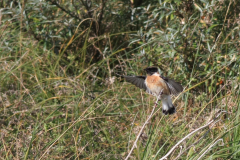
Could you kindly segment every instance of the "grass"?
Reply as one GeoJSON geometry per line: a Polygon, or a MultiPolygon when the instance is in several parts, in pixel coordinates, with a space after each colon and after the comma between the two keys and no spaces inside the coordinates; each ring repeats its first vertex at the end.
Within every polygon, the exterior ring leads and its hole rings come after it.
{"type": "MultiPolygon", "coordinates": [[[[2,47],[0,60],[1,66],[0,70],[1,90],[0,97],[1,105],[0,116],[1,134],[0,157],[4,159],[125,159],[138,133],[153,109],[155,98],[132,85],[122,81],[120,77],[115,76],[114,82],[98,74],[99,71],[110,73],[113,77],[117,71],[109,65],[117,58],[126,65],[131,63],[128,74],[138,74],[142,72],[142,63],[138,62],[138,57],[129,58],[125,56],[116,56],[117,52],[125,49],[120,49],[114,52],[100,62],[79,68],[75,75],[69,75],[67,71],[69,67],[62,65],[59,57],[30,38],[25,38],[24,33],[19,33],[15,30],[11,31],[2,27],[0,31],[15,43],[9,46],[12,50],[2,47]],[[16,32],[15,37],[7,36],[10,32],[16,32]]],[[[177,113],[170,116],[164,116],[161,112],[161,103],[158,107],[141,135],[136,148],[131,155],[130,159],[160,159],[178,142],[187,135],[212,120],[219,111],[223,110],[228,113],[222,113],[215,123],[197,132],[182,142],[167,158],[172,159],[240,159],[239,148],[240,135],[239,118],[239,78],[226,80],[223,85],[213,85],[217,92],[211,91],[207,88],[200,90],[199,86],[214,78],[218,78],[216,73],[210,73],[209,77],[197,83],[192,83],[193,74],[187,83],[182,79],[185,89],[183,93],[174,100],[177,107],[177,113]]]]}

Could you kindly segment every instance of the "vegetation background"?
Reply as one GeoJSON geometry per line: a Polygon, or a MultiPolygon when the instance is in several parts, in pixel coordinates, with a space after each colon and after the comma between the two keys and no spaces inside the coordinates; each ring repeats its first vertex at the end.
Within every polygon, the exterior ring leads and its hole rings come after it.
{"type": "Polygon", "coordinates": [[[121,79],[118,75],[144,75],[143,68],[149,66],[158,66],[161,70],[163,75],[177,80],[185,87],[184,92],[175,98],[176,114],[167,116],[161,114],[161,103],[138,140],[137,146],[131,155],[130,159],[158,159],[162,157],[178,142],[189,133],[205,124],[214,119],[215,122],[184,140],[167,158],[172,159],[240,159],[239,89],[240,47],[240,0],[84,0],[0,0],[0,130],[0,159],[123,159],[127,156],[140,129],[153,109],[155,98],[121,79]],[[222,113],[218,119],[214,118],[217,113],[222,113]]]}

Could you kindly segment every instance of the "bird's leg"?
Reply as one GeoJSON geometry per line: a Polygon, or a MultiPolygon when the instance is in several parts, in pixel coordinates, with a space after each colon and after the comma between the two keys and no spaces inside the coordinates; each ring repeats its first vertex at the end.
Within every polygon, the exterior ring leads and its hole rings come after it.
{"type": "Polygon", "coordinates": [[[163,89],[162,89],[158,96],[158,101],[162,100],[161,99],[161,97],[163,93],[163,89]]]}
{"type": "Polygon", "coordinates": [[[157,100],[155,104],[155,105],[159,105],[158,104],[157,102],[161,100],[161,97],[163,93],[163,88],[157,97],[157,100]]]}
{"type": "Polygon", "coordinates": [[[161,96],[163,93],[163,88],[159,94],[161,96]]]}

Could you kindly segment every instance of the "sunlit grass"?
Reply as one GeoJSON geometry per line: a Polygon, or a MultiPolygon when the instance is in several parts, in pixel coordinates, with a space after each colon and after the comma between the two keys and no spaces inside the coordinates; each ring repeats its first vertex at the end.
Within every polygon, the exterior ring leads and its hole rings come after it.
{"type": "MultiPolygon", "coordinates": [[[[36,51],[32,50],[28,52],[28,56],[21,59],[22,63],[9,63],[10,61],[6,56],[2,58],[8,66],[1,69],[2,75],[2,91],[1,96],[3,107],[1,111],[2,129],[1,128],[3,146],[1,149],[1,156],[8,159],[15,158],[68,158],[112,159],[123,158],[126,156],[142,125],[146,120],[151,111],[154,104],[155,98],[127,83],[120,82],[118,77],[113,84],[93,84],[93,81],[86,78],[90,75],[94,75],[94,69],[89,67],[83,76],[73,77],[67,77],[60,68],[57,75],[52,72],[50,62],[53,60],[44,54],[36,56],[36,51]],[[22,76],[20,76],[19,70],[21,70],[22,76]]],[[[196,159],[204,153],[205,158],[216,157],[227,158],[233,156],[238,156],[238,142],[239,136],[238,117],[239,97],[232,88],[233,82],[228,88],[225,95],[220,96],[217,94],[210,98],[208,94],[199,92],[195,93],[191,91],[197,86],[190,88],[183,93],[176,99],[177,113],[170,116],[164,116],[161,112],[161,103],[155,112],[151,121],[144,130],[138,143],[137,147],[132,154],[132,158],[141,159],[159,159],[164,155],[182,138],[195,129],[199,128],[210,120],[219,109],[228,109],[226,115],[221,117],[220,121],[209,128],[204,129],[198,132],[185,141],[171,154],[169,158],[173,159],[180,155],[181,159],[196,159]],[[211,110],[210,103],[216,102],[215,109],[211,110]],[[184,107],[186,104],[186,112],[184,117],[184,107]]]]}
{"type": "MultiPolygon", "coordinates": [[[[77,65],[70,59],[68,65],[64,55],[64,50],[58,55],[53,53],[53,49],[48,49],[32,38],[25,38],[24,33],[20,33],[17,28],[12,30],[3,25],[1,28],[1,32],[5,39],[12,42],[7,48],[1,47],[0,90],[0,116],[1,134],[0,157],[4,159],[124,159],[129,152],[138,133],[153,109],[155,98],[132,85],[123,81],[117,74],[143,74],[142,68],[149,64],[141,59],[145,58],[131,54],[134,50],[128,51],[124,48],[118,47],[110,52],[101,60],[96,63],[90,64],[81,59],[81,64],[77,65]],[[70,68],[77,68],[73,73],[69,73],[70,68]],[[114,61],[119,61],[116,67],[114,61]]],[[[209,122],[220,111],[225,111],[217,120],[217,122],[195,133],[184,141],[170,154],[169,159],[236,159],[240,158],[239,151],[240,132],[239,123],[239,76],[223,77],[220,72],[226,73],[234,58],[230,57],[229,63],[212,65],[213,72],[208,70],[200,72],[194,68],[187,79],[179,65],[172,65],[172,75],[167,71],[162,71],[166,75],[176,78],[184,85],[185,91],[175,98],[174,104],[178,107],[176,114],[165,116],[161,113],[161,102],[143,131],[135,149],[131,155],[131,159],[161,159],[174,145],[191,132],[209,122]],[[204,79],[196,79],[197,74],[206,75],[204,79]],[[219,78],[225,79],[223,84],[217,84],[219,78]]],[[[84,47],[78,54],[86,56],[87,39],[84,47]]],[[[238,68],[233,72],[239,72],[238,68]]]]}

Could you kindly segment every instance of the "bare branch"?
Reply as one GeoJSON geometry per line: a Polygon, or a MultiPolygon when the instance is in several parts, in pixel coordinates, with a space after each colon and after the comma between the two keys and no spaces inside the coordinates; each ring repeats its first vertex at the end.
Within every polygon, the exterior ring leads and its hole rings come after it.
{"type": "Polygon", "coordinates": [[[153,105],[153,109],[147,120],[146,120],[137,136],[136,140],[134,142],[132,147],[130,151],[125,159],[126,160],[129,158],[135,147],[136,149],[137,147],[137,142],[141,135],[143,131],[143,130],[148,123],[149,121],[152,117],[156,107],[157,107],[158,104],[157,103],[161,97],[163,90],[162,90],[157,98],[157,99],[154,106],[153,105]]]}
{"type": "Polygon", "coordinates": [[[210,146],[209,147],[197,160],[200,160],[208,151],[220,141],[221,141],[224,146],[224,143],[222,137],[221,139],[219,139],[216,141],[210,146]]]}
{"type": "Polygon", "coordinates": [[[56,1],[52,0],[46,0],[49,2],[53,5],[55,5],[63,11],[68,14],[72,17],[76,18],[77,20],[81,21],[81,19],[75,14],[70,11],[67,10],[58,4],[56,1]]]}
{"type": "Polygon", "coordinates": [[[168,156],[176,149],[178,145],[188,138],[195,133],[204,128],[208,126],[214,122],[215,122],[215,121],[221,114],[222,113],[226,113],[226,111],[220,111],[220,113],[219,113],[214,117],[216,118],[214,118],[206,124],[203,126],[193,131],[186,136],[182,139],[175,145],[174,145],[168,153],[159,160],[162,160],[167,159],[168,156]]]}

